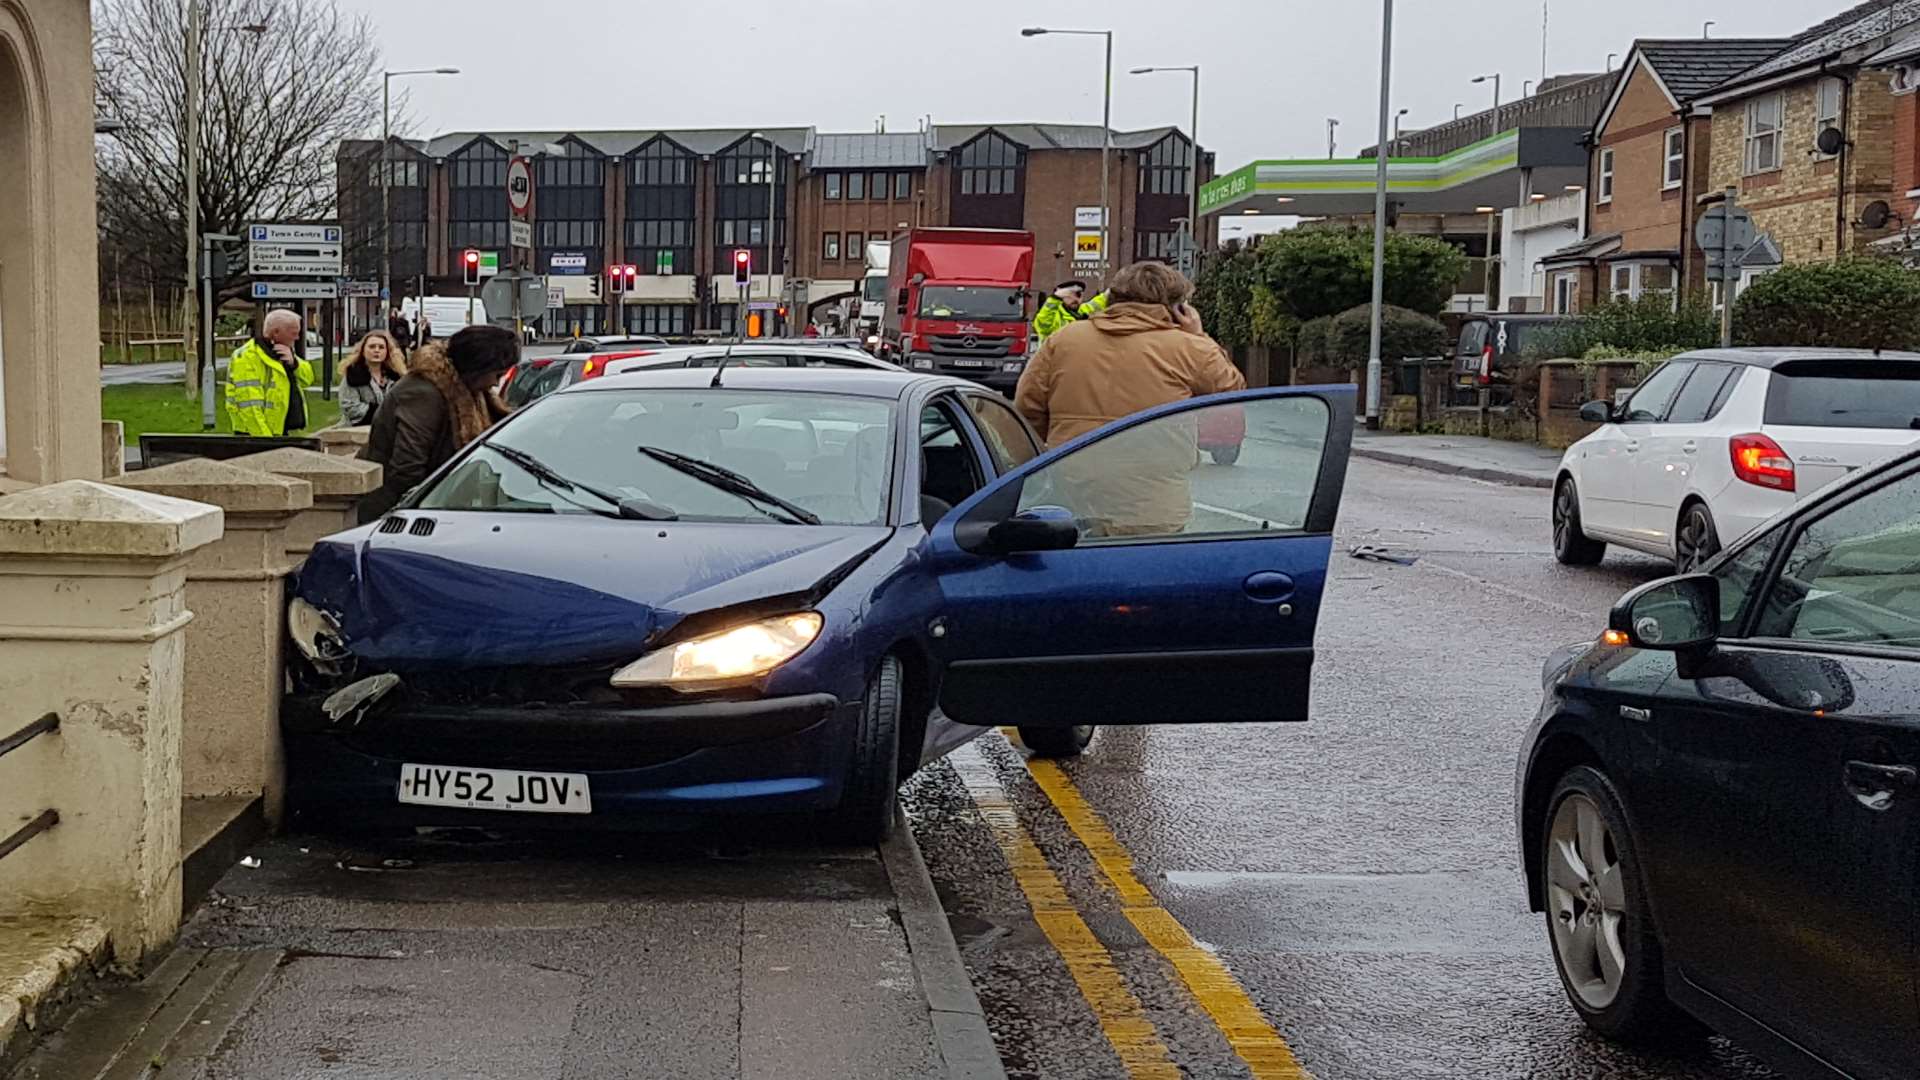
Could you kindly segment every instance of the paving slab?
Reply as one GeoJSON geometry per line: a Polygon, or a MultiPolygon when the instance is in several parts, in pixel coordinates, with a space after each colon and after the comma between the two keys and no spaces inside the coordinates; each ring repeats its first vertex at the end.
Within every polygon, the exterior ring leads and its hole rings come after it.
{"type": "Polygon", "coordinates": [[[1352,455],[1421,469],[1514,486],[1552,488],[1563,452],[1532,444],[1471,436],[1417,435],[1355,431],[1352,455]]]}

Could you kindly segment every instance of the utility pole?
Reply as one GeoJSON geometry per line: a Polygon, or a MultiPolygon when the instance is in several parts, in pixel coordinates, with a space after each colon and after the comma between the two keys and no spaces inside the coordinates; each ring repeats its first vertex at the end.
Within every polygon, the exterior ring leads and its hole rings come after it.
{"type": "Polygon", "coordinates": [[[1736,256],[1734,214],[1737,203],[1738,191],[1737,187],[1730,186],[1724,189],[1724,222],[1722,232],[1722,307],[1720,323],[1720,344],[1722,348],[1730,348],[1732,341],[1732,316],[1739,275],[1735,260],[1736,256]]]}
{"type": "Polygon", "coordinates": [[[1369,353],[1367,368],[1366,427],[1377,431],[1381,425],[1382,323],[1384,288],[1384,256],[1387,210],[1388,164],[1392,149],[1388,143],[1391,77],[1393,0],[1383,0],[1378,144],[1375,166],[1374,243],[1372,262],[1372,282],[1369,353]]]}
{"type": "MultiPolygon", "coordinates": [[[[182,299],[182,355],[188,396],[208,396],[209,389],[192,354],[196,305],[195,286],[199,247],[198,231],[199,103],[201,56],[204,32],[203,0],[188,0],[186,12],[184,72],[184,135],[183,158],[184,190],[184,249],[186,273],[182,299]]],[[[207,367],[213,365],[212,356],[209,352],[202,360],[207,367]]]]}

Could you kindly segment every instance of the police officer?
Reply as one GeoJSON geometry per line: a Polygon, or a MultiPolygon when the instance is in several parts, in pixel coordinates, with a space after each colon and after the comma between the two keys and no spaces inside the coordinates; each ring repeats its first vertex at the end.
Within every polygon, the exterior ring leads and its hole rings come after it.
{"type": "Polygon", "coordinates": [[[1089,301],[1083,301],[1087,285],[1084,281],[1070,280],[1060,284],[1036,314],[1033,323],[1034,334],[1043,342],[1056,331],[1078,319],[1085,319],[1107,308],[1108,294],[1104,291],[1089,301]]]}
{"type": "Polygon", "coordinates": [[[229,361],[226,407],[234,434],[277,437],[303,429],[308,423],[303,389],[316,381],[312,366],[293,349],[305,329],[302,317],[292,310],[274,309],[263,317],[259,333],[235,351],[229,361]]]}

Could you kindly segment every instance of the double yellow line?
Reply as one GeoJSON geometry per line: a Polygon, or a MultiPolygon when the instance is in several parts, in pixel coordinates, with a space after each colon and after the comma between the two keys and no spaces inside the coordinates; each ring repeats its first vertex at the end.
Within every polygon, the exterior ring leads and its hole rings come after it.
{"type": "MultiPolygon", "coordinates": [[[[1257,1080],[1311,1080],[1284,1040],[1223,963],[1164,909],[1135,873],[1131,856],[1061,768],[1048,760],[1029,759],[1026,769],[1092,858],[1121,905],[1123,914],[1142,936],[1174,968],[1201,1009],[1206,1012],[1257,1080]]],[[[1044,933],[1058,951],[1131,1077],[1153,1078],[1181,1076],[1140,1002],[1125,985],[1107,952],[1071,904],[1062,885],[1018,819],[990,765],[976,753],[956,756],[955,764],[976,805],[1003,852],[1044,933]]]]}

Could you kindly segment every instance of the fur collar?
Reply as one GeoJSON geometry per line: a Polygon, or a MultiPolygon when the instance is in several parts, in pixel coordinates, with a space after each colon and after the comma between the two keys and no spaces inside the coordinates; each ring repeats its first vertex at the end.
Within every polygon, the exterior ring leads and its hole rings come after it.
{"type": "Polygon", "coordinates": [[[449,406],[455,445],[464,446],[483,435],[496,418],[490,392],[470,390],[463,382],[440,344],[426,345],[416,352],[409,372],[432,383],[449,406]]]}

